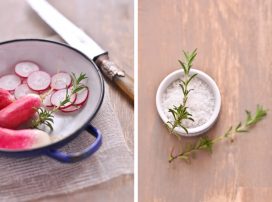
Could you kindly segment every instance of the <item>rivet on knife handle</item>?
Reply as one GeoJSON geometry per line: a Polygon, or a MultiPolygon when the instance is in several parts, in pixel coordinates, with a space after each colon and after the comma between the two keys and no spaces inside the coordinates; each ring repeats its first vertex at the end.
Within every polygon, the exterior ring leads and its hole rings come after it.
{"type": "Polygon", "coordinates": [[[115,63],[110,60],[108,54],[104,54],[102,55],[101,55],[95,59],[95,62],[97,65],[101,70],[105,76],[111,80],[133,101],[134,101],[134,80],[117,66],[115,63]]]}

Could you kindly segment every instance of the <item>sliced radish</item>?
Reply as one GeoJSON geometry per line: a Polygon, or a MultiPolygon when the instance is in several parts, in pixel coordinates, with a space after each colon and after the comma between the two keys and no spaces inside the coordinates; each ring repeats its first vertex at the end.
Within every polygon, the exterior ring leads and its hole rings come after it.
{"type": "Polygon", "coordinates": [[[2,76],[0,79],[0,88],[10,91],[15,90],[15,88],[19,86],[21,84],[21,80],[18,76],[13,74],[9,74],[9,75],[2,76]]]}
{"type": "Polygon", "coordinates": [[[37,71],[39,70],[39,66],[36,64],[32,62],[28,62],[24,61],[25,62],[20,62],[16,64],[15,69],[16,74],[24,78],[28,77],[32,72],[37,71]]]}
{"type": "Polygon", "coordinates": [[[51,82],[51,78],[49,74],[43,71],[35,71],[30,74],[27,80],[27,83],[29,87],[33,90],[37,91],[41,91],[45,90],[49,87],[51,82]]]}
{"type": "Polygon", "coordinates": [[[18,99],[23,96],[30,94],[36,94],[35,91],[31,90],[28,86],[27,84],[22,84],[18,86],[15,90],[14,95],[16,99],[18,99]]]}
{"type": "Polygon", "coordinates": [[[68,107],[60,110],[63,112],[73,112],[81,108],[82,105],[76,105],[78,106],[72,105],[68,107]]]}
{"type": "Polygon", "coordinates": [[[57,90],[64,89],[70,86],[72,81],[71,77],[68,73],[62,72],[60,73],[58,73],[53,76],[51,82],[51,88],[57,90]]]}
{"type": "Polygon", "coordinates": [[[50,91],[50,92],[46,94],[45,98],[43,100],[43,105],[47,107],[52,107],[53,105],[51,102],[51,98],[52,94],[56,91],[50,91]]]}
{"type": "Polygon", "coordinates": [[[66,93],[67,93],[72,96],[70,96],[70,101],[72,102],[68,103],[67,103],[63,106],[59,108],[62,109],[66,108],[70,106],[74,103],[76,99],[76,95],[75,94],[71,95],[71,89],[68,89],[68,92],[67,89],[61,89],[63,90],[59,90],[53,93],[51,97],[51,103],[55,106],[59,107],[61,102],[63,102],[64,101],[66,97],[66,93]]]}
{"type": "Polygon", "coordinates": [[[89,93],[88,87],[85,88],[78,92],[76,97],[77,97],[75,102],[73,103],[76,105],[81,105],[87,100],[89,93]]]}

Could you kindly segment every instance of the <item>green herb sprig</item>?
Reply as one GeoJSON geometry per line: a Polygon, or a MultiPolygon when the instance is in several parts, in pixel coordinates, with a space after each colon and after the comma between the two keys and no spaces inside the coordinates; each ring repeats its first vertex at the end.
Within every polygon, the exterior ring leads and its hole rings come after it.
{"type": "Polygon", "coordinates": [[[32,121],[32,128],[38,128],[39,125],[43,124],[49,127],[51,131],[52,129],[53,131],[53,127],[52,125],[54,122],[53,118],[54,118],[53,114],[51,113],[53,112],[46,109],[40,108],[35,108],[38,115],[38,117],[32,121]]]}
{"type": "Polygon", "coordinates": [[[249,132],[250,128],[252,127],[261,121],[267,114],[267,110],[266,110],[261,106],[257,106],[256,112],[255,112],[254,116],[250,111],[246,111],[246,119],[242,122],[238,123],[236,127],[232,127],[232,125],[223,135],[213,138],[214,139],[207,137],[201,137],[195,144],[191,144],[187,145],[186,149],[177,154],[174,154],[174,150],[172,150],[172,151],[169,158],[169,163],[173,162],[176,159],[181,159],[186,161],[190,161],[191,157],[197,152],[203,150],[207,151],[211,153],[213,149],[213,147],[216,143],[221,142],[228,139],[232,142],[234,141],[234,137],[239,134],[243,134],[247,132],[249,132]]]}
{"type": "Polygon", "coordinates": [[[72,80],[72,89],[70,94],[67,88],[66,91],[66,95],[64,100],[60,102],[59,106],[55,106],[52,110],[45,109],[41,107],[36,109],[37,114],[37,118],[32,121],[32,127],[34,128],[38,128],[39,126],[44,124],[50,128],[50,130],[53,130],[54,119],[53,121],[54,116],[53,113],[57,112],[60,108],[64,106],[68,103],[71,103],[71,96],[75,94],[86,87],[85,85],[81,83],[84,80],[88,78],[86,75],[87,74],[79,73],[81,74],[77,77],[74,73],[71,74],[72,80]]]}
{"type": "Polygon", "coordinates": [[[185,59],[185,63],[180,60],[178,60],[184,72],[184,78],[179,85],[181,87],[183,95],[183,99],[182,103],[178,106],[174,106],[168,110],[172,115],[174,119],[174,121],[168,121],[166,125],[169,129],[171,133],[173,133],[175,128],[179,127],[183,128],[186,133],[188,134],[188,130],[184,124],[183,123],[184,120],[189,120],[194,121],[191,114],[188,111],[187,102],[189,93],[194,89],[189,89],[189,84],[192,80],[198,74],[194,74],[190,76],[190,70],[192,66],[194,60],[197,55],[197,49],[196,49],[191,53],[183,51],[183,52],[185,59]]]}

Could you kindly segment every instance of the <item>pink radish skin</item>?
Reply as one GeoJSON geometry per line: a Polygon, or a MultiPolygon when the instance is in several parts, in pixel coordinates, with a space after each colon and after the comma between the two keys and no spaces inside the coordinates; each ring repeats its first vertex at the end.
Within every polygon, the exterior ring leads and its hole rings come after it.
{"type": "Polygon", "coordinates": [[[0,89],[0,110],[11,104],[13,101],[14,100],[12,95],[11,95],[9,91],[2,89],[0,89]]]}
{"type": "Polygon", "coordinates": [[[37,71],[39,70],[39,66],[36,64],[32,62],[28,61],[22,61],[24,62],[20,62],[15,65],[15,73],[19,76],[23,78],[27,78],[32,72],[37,71]]]}
{"type": "Polygon", "coordinates": [[[36,94],[34,91],[29,88],[27,84],[22,84],[16,88],[14,94],[15,98],[18,99],[21,97],[22,97],[29,94],[36,94]]]}
{"type": "Polygon", "coordinates": [[[68,73],[64,72],[60,72],[62,73],[58,73],[53,76],[51,80],[51,88],[55,90],[59,90],[64,89],[68,87],[70,87],[70,86],[72,82],[71,76],[68,73]]]}
{"type": "Polygon", "coordinates": [[[22,84],[27,84],[27,79],[22,79],[22,83],[21,81],[22,84]]]}
{"type": "Polygon", "coordinates": [[[34,71],[36,72],[32,72],[27,79],[27,83],[30,89],[34,90],[35,91],[43,91],[49,88],[51,82],[51,78],[49,74],[43,71],[34,71]]]}
{"type": "MultiPolygon", "coordinates": [[[[58,107],[63,100],[64,102],[65,96],[66,98],[67,89],[61,89],[63,90],[59,90],[53,93],[51,97],[51,102],[54,106],[58,107]]],[[[62,109],[66,108],[70,106],[74,103],[76,99],[76,95],[75,94],[69,97],[71,97],[71,103],[67,103],[67,104],[59,108],[62,109]]],[[[68,89],[68,94],[72,93],[71,92],[71,89],[68,89]]]]}
{"type": "Polygon", "coordinates": [[[77,97],[75,102],[73,103],[76,105],[81,105],[85,103],[89,95],[89,91],[87,87],[83,89],[77,93],[77,97]]]}
{"type": "Polygon", "coordinates": [[[35,129],[15,130],[8,129],[0,127],[0,148],[3,149],[14,150],[31,149],[40,147],[48,144],[51,142],[48,134],[40,130],[35,129]]]}
{"type": "Polygon", "coordinates": [[[10,129],[15,129],[19,127],[21,125],[25,123],[34,116],[36,112],[35,108],[39,108],[41,105],[41,99],[38,95],[32,94],[30,94],[20,98],[0,111],[0,127],[2,127],[10,129]]]}
{"type": "Polygon", "coordinates": [[[68,107],[60,110],[63,111],[61,112],[67,113],[76,111],[82,107],[82,105],[78,105],[76,106],[72,105],[68,107]]]}
{"type": "Polygon", "coordinates": [[[16,75],[12,74],[7,74],[9,75],[2,76],[0,79],[0,88],[10,91],[12,91],[21,84],[21,78],[16,75]]]}

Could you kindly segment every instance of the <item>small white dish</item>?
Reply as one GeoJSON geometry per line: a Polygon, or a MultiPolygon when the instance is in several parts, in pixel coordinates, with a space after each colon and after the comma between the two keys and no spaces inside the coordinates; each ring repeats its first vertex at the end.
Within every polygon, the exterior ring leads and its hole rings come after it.
{"type": "MultiPolygon", "coordinates": [[[[183,136],[196,136],[204,133],[209,130],[216,121],[218,117],[220,111],[221,105],[221,98],[219,89],[217,85],[213,79],[210,76],[200,70],[192,69],[191,68],[190,73],[193,74],[197,73],[197,77],[207,84],[210,88],[214,95],[215,99],[215,107],[211,117],[210,118],[207,122],[202,125],[199,126],[194,128],[188,128],[188,135],[182,128],[178,127],[173,130],[176,133],[183,136]]],[[[184,75],[184,71],[181,69],[173,72],[166,76],[160,84],[156,94],[156,104],[157,110],[161,118],[165,124],[167,123],[168,119],[162,108],[162,96],[165,91],[166,91],[167,87],[173,83],[175,81],[179,79],[184,75]]]]}

